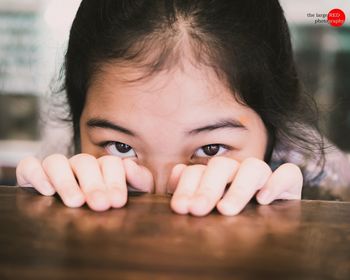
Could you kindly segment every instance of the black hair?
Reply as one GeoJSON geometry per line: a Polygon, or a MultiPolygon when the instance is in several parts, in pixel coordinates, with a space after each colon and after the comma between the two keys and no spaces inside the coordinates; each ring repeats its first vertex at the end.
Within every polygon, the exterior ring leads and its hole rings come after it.
{"type": "Polygon", "coordinates": [[[79,122],[84,106],[89,83],[101,70],[103,65],[111,63],[141,68],[145,74],[141,79],[148,77],[162,70],[172,68],[181,61],[181,52],[185,43],[190,52],[193,64],[209,66],[232,92],[236,100],[253,109],[262,119],[268,131],[269,139],[265,160],[269,161],[275,143],[286,141],[299,149],[306,150],[311,154],[317,151],[323,151],[322,137],[317,137],[317,108],[312,98],[302,90],[295,67],[287,22],[278,0],[161,0],[83,0],[79,8],[71,28],[64,68],[64,86],[69,107],[69,116],[74,128],[74,140],[76,151],[80,151],[80,131],[79,122]],[[304,126],[310,127],[313,132],[308,133],[304,126]]]}

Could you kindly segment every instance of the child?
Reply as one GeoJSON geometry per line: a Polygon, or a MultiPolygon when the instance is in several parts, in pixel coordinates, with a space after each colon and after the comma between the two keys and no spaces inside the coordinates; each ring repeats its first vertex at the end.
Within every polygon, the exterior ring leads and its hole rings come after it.
{"type": "Polygon", "coordinates": [[[349,183],[350,166],[339,150],[331,152],[342,159],[344,172],[339,172],[337,181],[326,171],[334,166],[326,161],[323,139],[317,131],[313,102],[301,91],[293,60],[288,27],[278,0],[263,1],[253,0],[240,1],[202,0],[181,1],[159,0],[130,1],[114,0],[83,0],[71,28],[65,63],[65,90],[74,131],[75,155],[69,158],[59,154],[50,155],[41,162],[33,157],[22,160],[17,169],[18,185],[32,186],[45,195],[59,194],[66,206],[79,208],[86,202],[91,209],[98,211],[125,206],[128,186],[140,191],[158,193],[173,193],[171,207],[175,213],[203,216],[216,207],[222,215],[237,215],[254,196],[260,204],[268,204],[277,199],[301,199],[303,182],[310,185],[328,182],[330,187],[349,183]]]}

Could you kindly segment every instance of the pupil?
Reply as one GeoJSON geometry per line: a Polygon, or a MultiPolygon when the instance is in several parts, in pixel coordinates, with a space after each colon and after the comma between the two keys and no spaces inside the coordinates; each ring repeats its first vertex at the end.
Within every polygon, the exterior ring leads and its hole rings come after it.
{"type": "Polygon", "coordinates": [[[208,145],[203,147],[203,150],[205,154],[209,156],[213,156],[217,154],[219,150],[220,146],[218,144],[214,144],[212,145],[208,145]]]}
{"type": "Polygon", "coordinates": [[[131,150],[131,147],[128,145],[123,143],[118,142],[114,144],[116,145],[115,146],[117,150],[121,153],[126,153],[131,150]]]}

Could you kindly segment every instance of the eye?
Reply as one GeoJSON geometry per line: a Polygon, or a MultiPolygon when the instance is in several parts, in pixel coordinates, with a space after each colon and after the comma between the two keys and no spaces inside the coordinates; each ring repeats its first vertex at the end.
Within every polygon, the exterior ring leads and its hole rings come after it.
{"type": "Polygon", "coordinates": [[[212,157],[218,155],[220,155],[229,150],[229,147],[226,146],[221,144],[212,144],[204,146],[203,146],[195,151],[194,155],[197,157],[212,157]]]}
{"type": "Polygon", "coordinates": [[[110,142],[105,144],[105,148],[109,154],[117,156],[122,158],[131,157],[135,157],[136,155],[136,154],[132,147],[124,143],[120,142],[110,142]]]}

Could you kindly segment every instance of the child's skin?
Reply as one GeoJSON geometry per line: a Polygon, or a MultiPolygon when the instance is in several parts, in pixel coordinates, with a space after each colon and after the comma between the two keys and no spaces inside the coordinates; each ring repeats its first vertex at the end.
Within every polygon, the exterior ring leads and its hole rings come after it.
{"type": "Polygon", "coordinates": [[[223,215],[237,215],[255,194],[260,204],[268,204],[277,199],[300,199],[303,179],[300,170],[295,164],[286,163],[273,172],[263,160],[267,144],[267,131],[259,115],[251,109],[237,102],[232,94],[209,68],[202,66],[197,69],[184,59],[182,68],[176,67],[167,72],[158,73],[148,79],[133,83],[126,83],[121,80],[137,77],[140,73],[116,64],[107,64],[91,81],[80,123],[82,153],[69,158],[57,154],[49,156],[41,162],[33,157],[22,160],[17,169],[18,184],[22,186],[32,186],[45,195],[59,194],[65,204],[70,207],[80,207],[86,202],[91,209],[100,211],[124,206],[127,200],[127,184],[141,191],[156,193],[173,193],[170,206],[176,213],[200,216],[207,215],[215,206],[223,215]],[[116,141],[130,146],[118,145],[119,151],[113,143],[103,147],[104,143],[116,141]],[[206,145],[214,145],[209,149],[206,145]]]}

